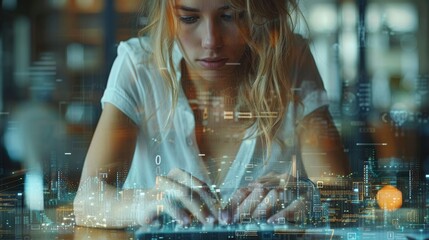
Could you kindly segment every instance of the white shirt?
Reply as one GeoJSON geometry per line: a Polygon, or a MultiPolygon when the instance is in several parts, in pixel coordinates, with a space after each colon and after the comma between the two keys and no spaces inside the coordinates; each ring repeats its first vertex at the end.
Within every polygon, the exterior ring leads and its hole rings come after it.
{"type": "MultiPolygon", "coordinates": [[[[118,55],[113,65],[104,94],[101,100],[103,107],[106,102],[113,104],[138,125],[140,129],[134,154],[128,175],[123,188],[141,188],[145,189],[154,187],[156,175],[166,175],[172,168],[180,168],[212,186],[212,181],[207,172],[205,164],[199,154],[194,130],[195,126],[194,114],[182,89],[179,94],[178,101],[171,125],[166,129],[168,114],[172,103],[165,82],[162,78],[159,71],[149,59],[150,43],[148,38],[134,38],[119,44],[118,55]]],[[[286,143],[286,147],[282,149],[278,143],[273,142],[271,156],[264,166],[261,160],[262,154],[259,138],[251,137],[242,142],[234,161],[220,186],[215,186],[223,199],[228,199],[239,186],[243,186],[270,172],[290,172],[294,147],[294,123],[316,109],[328,104],[327,96],[310,51],[302,44],[302,58],[298,62],[293,85],[302,103],[296,106],[296,113],[294,118],[294,107],[290,106],[283,123],[276,136],[286,143]]],[[[172,70],[176,72],[179,82],[181,77],[181,70],[180,63],[183,57],[176,43],[172,55],[174,65],[172,70]]],[[[297,162],[298,169],[302,168],[302,163],[297,162]]]]}

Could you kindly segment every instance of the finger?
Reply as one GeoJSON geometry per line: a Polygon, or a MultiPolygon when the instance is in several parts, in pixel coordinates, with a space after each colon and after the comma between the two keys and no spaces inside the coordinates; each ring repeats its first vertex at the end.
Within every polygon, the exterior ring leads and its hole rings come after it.
{"type": "Polygon", "coordinates": [[[239,206],[246,198],[251,192],[248,188],[240,188],[234,193],[226,206],[222,211],[220,216],[219,217],[222,222],[227,224],[232,222],[233,220],[233,216],[234,212],[239,206]]]}
{"type": "Polygon", "coordinates": [[[176,181],[189,187],[193,187],[200,188],[207,191],[214,199],[216,197],[210,190],[209,186],[204,182],[191,174],[179,168],[173,168],[168,174],[167,176],[172,179],[176,181]]]}
{"type": "MultiPolygon", "coordinates": [[[[185,225],[190,223],[190,213],[183,208],[178,208],[176,202],[171,199],[173,198],[167,198],[167,193],[165,192],[153,189],[145,193],[142,198],[137,199],[137,204],[136,208],[137,212],[137,221],[139,225],[145,226],[152,225],[156,223],[160,224],[159,220],[164,220],[166,219],[161,217],[168,214],[173,220],[185,225]]],[[[165,222],[161,222],[161,223],[165,224],[165,222]]]]}
{"type": "Polygon", "coordinates": [[[208,221],[214,221],[209,219],[214,218],[210,210],[207,205],[200,198],[198,194],[192,194],[192,190],[188,187],[173,180],[167,177],[162,176],[158,176],[157,185],[157,190],[163,193],[163,196],[165,196],[166,202],[168,204],[181,203],[177,207],[186,209],[201,222],[205,223],[208,221]]]}
{"type": "Polygon", "coordinates": [[[282,219],[282,218],[291,223],[298,223],[303,221],[304,219],[306,209],[305,208],[305,203],[301,200],[296,199],[298,200],[295,200],[289,205],[286,208],[270,217],[267,221],[269,223],[276,223],[280,222],[277,220],[282,219]]]}
{"type": "Polygon", "coordinates": [[[191,224],[192,218],[192,214],[188,211],[182,207],[178,206],[177,203],[171,203],[173,204],[168,203],[170,204],[166,204],[164,208],[162,209],[164,212],[165,213],[172,217],[174,221],[176,221],[179,225],[186,226],[190,224],[191,224]]]}
{"type": "Polygon", "coordinates": [[[202,202],[199,198],[195,197],[190,202],[189,196],[182,195],[176,197],[177,201],[180,201],[181,205],[184,205],[179,207],[187,209],[198,221],[204,224],[206,223],[210,223],[214,222],[216,218],[213,215],[207,205],[202,202]]]}
{"type": "Polygon", "coordinates": [[[140,204],[140,202],[137,206],[137,223],[143,227],[146,227],[153,223],[153,222],[156,218],[156,205],[157,203],[151,199],[146,201],[144,201],[144,204],[140,204]]]}
{"type": "Polygon", "coordinates": [[[197,178],[191,174],[183,170],[178,168],[173,168],[167,176],[172,179],[190,188],[192,191],[197,193],[202,201],[208,206],[212,215],[218,218],[218,210],[220,206],[219,202],[218,202],[216,194],[211,191],[209,186],[204,182],[197,178]]]}
{"type": "Polygon", "coordinates": [[[252,213],[268,192],[266,188],[259,186],[260,187],[255,187],[252,191],[241,203],[235,210],[234,208],[233,217],[233,221],[241,221],[243,216],[245,217],[249,216],[250,217],[252,213]]]}
{"type": "Polygon", "coordinates": [[[240,188],[233,194],[231,200],[230,198],[229,204],[234,208],[239,206],[249,195],[252,191],[248,188],[240,188]]]}
{"type": "Polygon", "coordinates": [[[270,172],[270,173],[263,176],[257,179],[258,180],[254,182],[249,184],[249,186],[255,183],[256,182],[263,184],[266,186],[270,185],[271,184],[275,185],[274,184],[278,185],[279,179],[279,175],[275,174],[272,172],[270,172]]]}
{"type": "Polygon", "coordinates": [[[264,222],[268,219],[267,218],[271,217],[279,204],[278,193],[276,189],[271,189],[268,193],[258,205],[254,210],[252,214],[252,218],[256,219],[259,222],[264,222]]]}
{"type": "MultiPolygon", "coordinates": [[[[192,218],[190,213],[183,208],[176,207],[176,204],[171,204],[166,202],[162,203],[150,204],[142,210],[140,215],[138,219],[138,223],[142,226],[147,226],[151,225],[155,223],[159,223],[159,221],[165,219],[159,219],[163,217],[161,216],[167,215],[171,217],[171,221],[174,221],[181,225],[185,226],[190,224],[192,218]]],[[[162,221],[162,224],[169,224],[167,222],[162,221]]]]}
{"type": "Polygon", "coordinates": [[[258,179],[257,182],[264,185],[265,187],[269,187],[273,188],[278,187],[288,187],[296,184],[296,178],[288,174],[280,174],[270,173],[258,179]]]}

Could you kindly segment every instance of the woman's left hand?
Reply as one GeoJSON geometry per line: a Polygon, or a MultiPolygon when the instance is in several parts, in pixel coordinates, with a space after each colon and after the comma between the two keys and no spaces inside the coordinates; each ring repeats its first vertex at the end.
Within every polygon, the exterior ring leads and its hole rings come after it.
{"type": "Polygon", "coordinates": [[[225,222],[230,223],[248,223],[253,222],[281,223],[299,223],[303,221],[306,213],[306,202],[310,200],[308,197],[308,185],[298,183],[295,178],[287,174],[277,174],[271,173],[251,183],[246,187],[238,189],[233,195],[227,207],[222,213],[221,219],[225,222]]]}

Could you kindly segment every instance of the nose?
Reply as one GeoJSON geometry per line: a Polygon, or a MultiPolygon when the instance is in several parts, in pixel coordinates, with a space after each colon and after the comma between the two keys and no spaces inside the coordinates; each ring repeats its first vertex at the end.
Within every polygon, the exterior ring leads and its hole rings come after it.
{"type": "Polygon", "coordinates": [[[215,20],[208,20],[206,26],[206,30],[204,36],[203,34],[202,43],[202,47],[205,49],[213,50],[214,49],[218,49],[222,47],[223,47],[223,43],[222,28],[219,23],[215,20]]]}

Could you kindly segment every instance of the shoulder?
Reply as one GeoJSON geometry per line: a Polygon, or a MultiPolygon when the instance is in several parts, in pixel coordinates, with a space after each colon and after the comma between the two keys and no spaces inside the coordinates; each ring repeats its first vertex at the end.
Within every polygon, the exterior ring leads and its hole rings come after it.
{"type": "Polygon", "coordinates": [[[140,110],[142,105],[147,97],[150,90],[156,87],[156,80],[158,76],[152,69],[154,69],[150,59],[151,53],[150,49],[151,44],[148,38],[132,38],[128,40],[120,42],[117,48],[117,56],[111,68],[105,91],[101,100],[103,107],[106,102],[111,103],[120,110],[137,124],[141,119],[142,112],[136,110],[136,109],[140,110]]]}
{"type": "Polygon", "coordinates": [[[292,76],[293,86],[296,90],[295,94],[301,104],[303,117],[304,116],[321,107],[328,105],[329,102],[325,87],[317,66],[310,48],[310,40],[307,39],[300,35],[294,35],[292,43],[294,47],[293,54],[293,65],[290,73],[292,76]]]}
{"type": "Polygon", "coordinates": [[[150,43],[150,39],[147,37],[143,37],[137,38],[131,38],[125,41],[121,41],[118,46],[117,51],[118,57],[126,56],[130,58],[131,58],[132,61],[136,63],[140,63],[149,60],[150,56],[152,53],[152,47],[150,43]]]}
{"type": "Polygon", "coordinates": [[[303,58],[307,58],[312,56],[310,48],[310,43],[309,39],[305,38],[301,35],[297,34],[295,34],[291,36],[289,45],[290,47],[289,49],[291,57],[296,61],[302,61],[303,58]]]}
{"type": "Polygon", "coordinates": [[[311,41],[298,34],[294,34],[290,39],[290,50],[289,55],[291,67],[291,73],[294,80],[299,82],[306,81],[310,81],[315,82],[322,83],[322,81],[318,71],[317,66],[314,59],[313,54],[310,48],[311,41]]]}
{"type": "Polygon", "coordinates": [[[301,49],[306,46],[308,47],[309,41],[309,40],[310,39],[306,38],[300,34],[293,34],[290,39],[294,42],[292,43],[296,45],[294,46],[299,46],[300,48],[301,49]]]}

